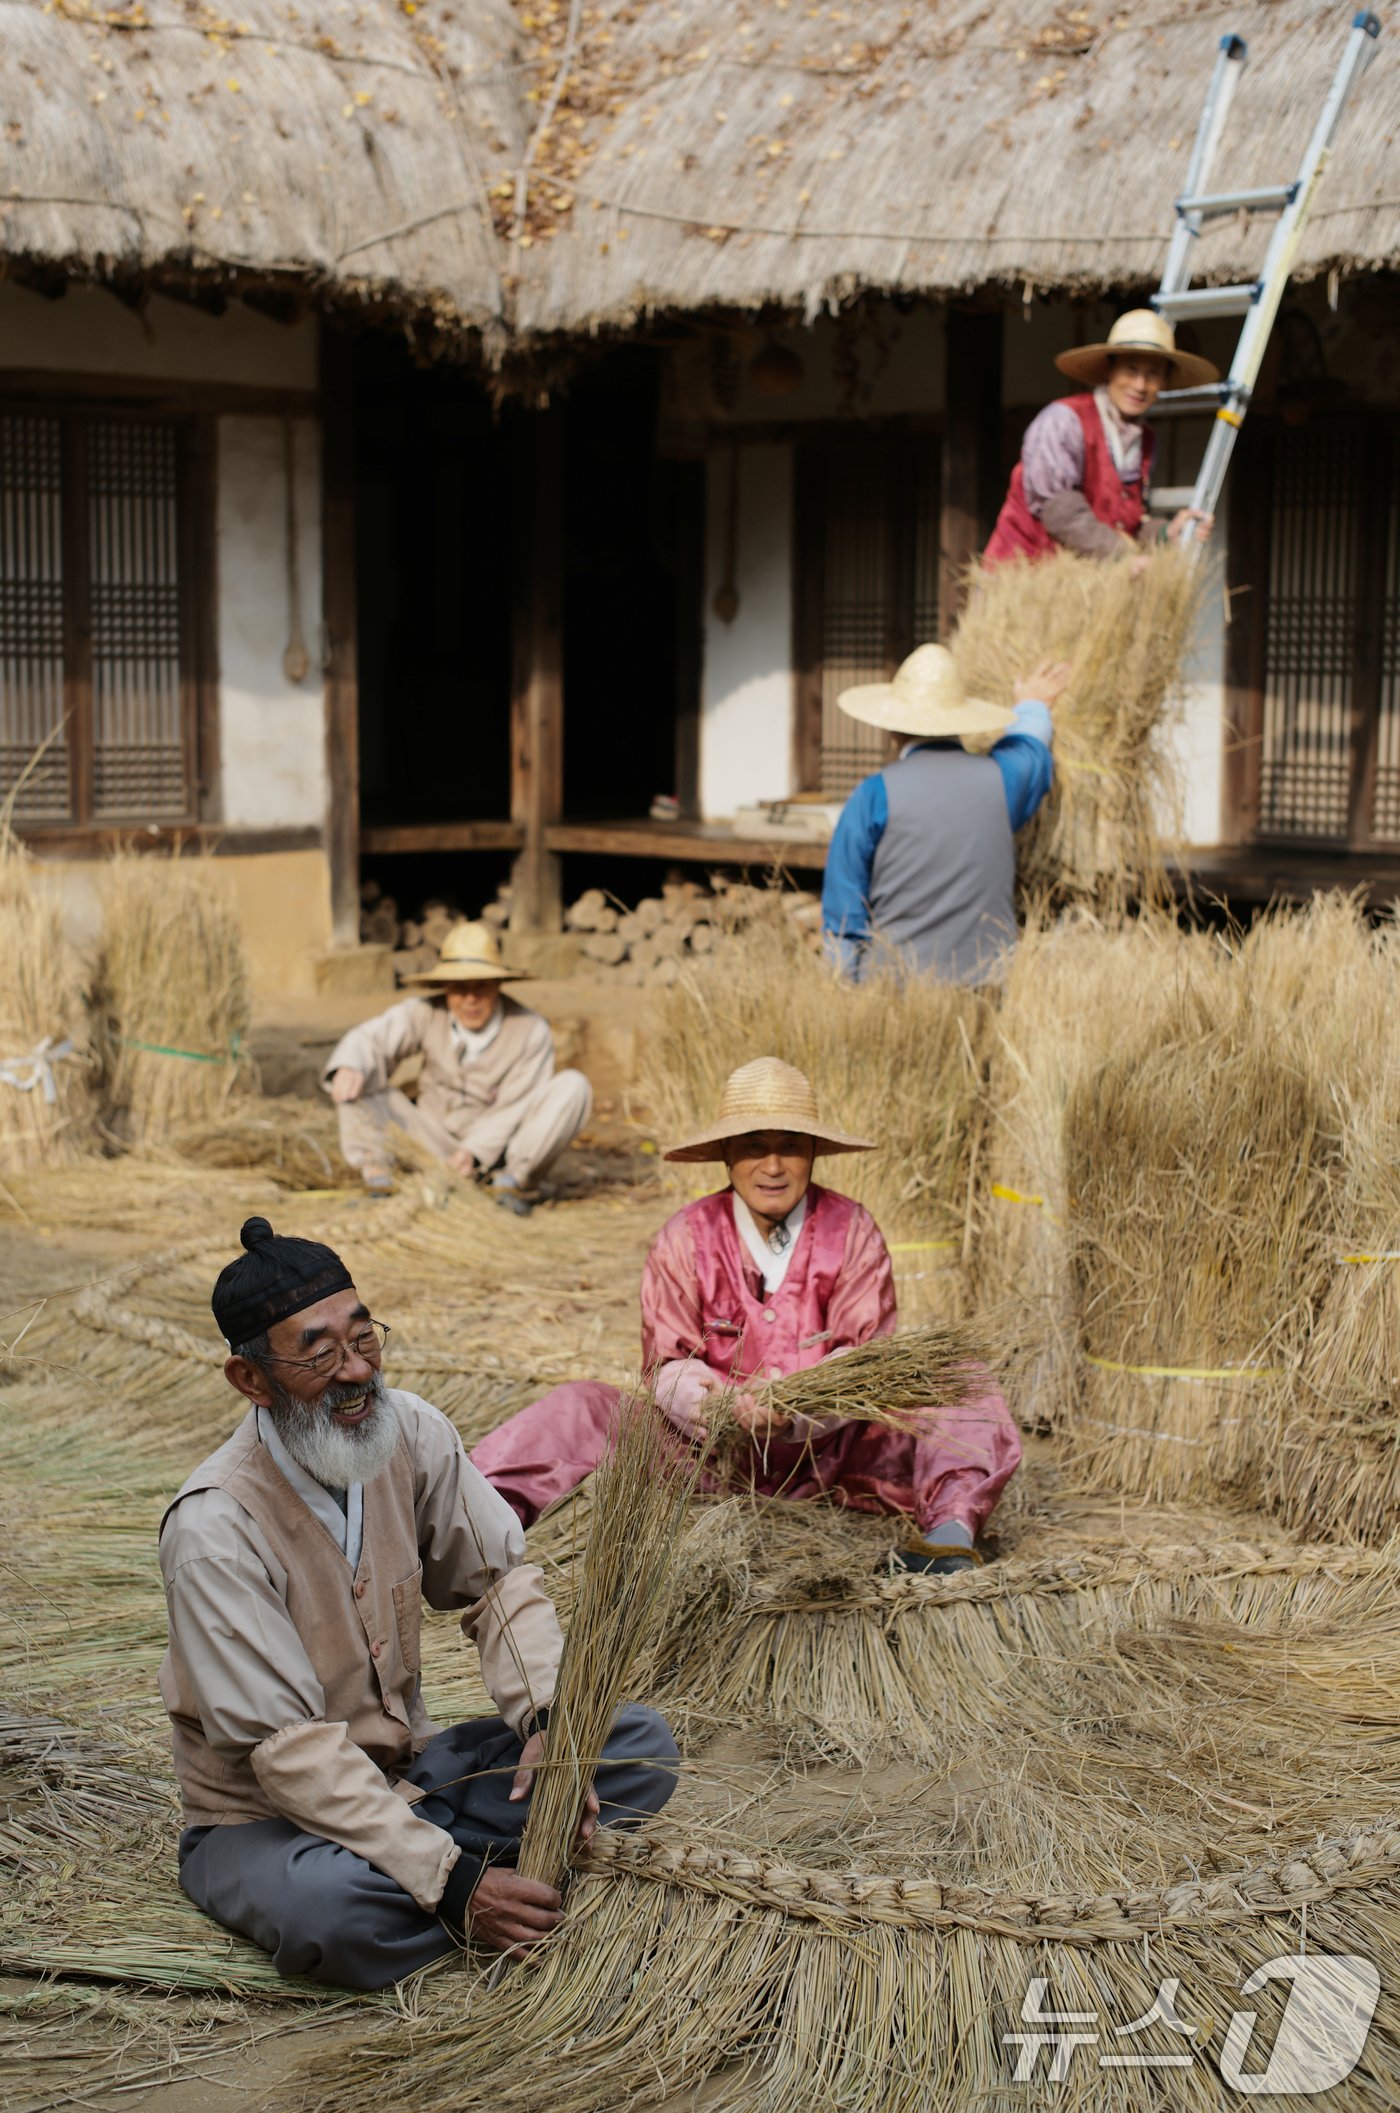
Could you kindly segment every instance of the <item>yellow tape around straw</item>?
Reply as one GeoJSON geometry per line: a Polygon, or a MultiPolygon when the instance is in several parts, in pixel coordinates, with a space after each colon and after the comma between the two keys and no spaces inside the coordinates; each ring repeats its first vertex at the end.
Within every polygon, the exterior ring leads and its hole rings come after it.
{"type": "Polygon", "coordinates": [[[1044,1211],[1049,1221],[1059,1229],[1061,1222],[1044,1196],[1037,1194],[1026,1194],[999,1182],[992,1182],[990,1191],[993,1196],[1001,1200],[1038,1208],[1044,1211]]]}
{"type": "Polygon", "coordinates": [[[1384,1251],[1376,1253],[1359,1253],[1342,1255],[1338,1259],[1339,1264],[1372,1264],[1400,1260],[1400,1251],[1384,1251]]]}
{"type": "Polygon", "coordinates": [[[1250,1366],[1179,1368],[1160,1365],[1140,1365],[1119,1363],[1086,1354],[1086,1362],[1099,1369],[1121,1374],[1203,1381],[1230,1379],[1277,1378],[1283,1376],[1277,1368],[1250,1366]]]}
{"type": "Polygon", "coordinates": [[[888,1251],[892,1254],[926,1252],[942,1249],[957,1249],[961,1243],[952,1239],[938,1239],[940,1240],[909,1242],[911,1241],[890,1243],[888,1251]]]}

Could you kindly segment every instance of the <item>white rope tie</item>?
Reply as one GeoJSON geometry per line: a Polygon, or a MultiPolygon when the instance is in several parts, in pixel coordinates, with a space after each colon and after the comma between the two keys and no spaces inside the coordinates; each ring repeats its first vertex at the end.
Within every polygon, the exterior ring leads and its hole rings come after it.
{"type": "Polygon", "coordinates": [[[57,1102],[57,1086],[52,1065],[73,1052],[71,1037],[55,1044],[52,1036],[45,1036],[27,1056],[0,1063],[0,1082],[26,1093],[41,1087],[45,1104],[52,1106],[57,1102]]]}

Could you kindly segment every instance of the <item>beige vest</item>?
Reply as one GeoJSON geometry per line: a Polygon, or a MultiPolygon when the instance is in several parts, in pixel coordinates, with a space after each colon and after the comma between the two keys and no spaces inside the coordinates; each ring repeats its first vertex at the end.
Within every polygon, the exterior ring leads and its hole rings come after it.
{"type": "MultiPolygon", "coordinates": [[[[332,1536],[287,1483],[268,1450],[258,1442],[255,1415],[250,1413],[229,1440],[188,1479],[161,1523],[188,1494],[221,1487],[253,1517],[287,1576],[286,1605],[323,1692],[327,1722],[346,1722],[352,1742],[389,1776],[404,1768],[436,1730],[424,1711],[419,1690],[422,1567],[418,1550],[412,1461],[402,1435],[386,1468],[363,1487],[363,1549],[354,1577],[332,1536]]],[[[173,1639],[160,1669],[160,1689],[172,1721],[174,1762],[188,1826],[200,1826],[276,1816],[248,1761],[228,1762],[215,1755],[204,1736],[188,1671],[173,1639]]]]}

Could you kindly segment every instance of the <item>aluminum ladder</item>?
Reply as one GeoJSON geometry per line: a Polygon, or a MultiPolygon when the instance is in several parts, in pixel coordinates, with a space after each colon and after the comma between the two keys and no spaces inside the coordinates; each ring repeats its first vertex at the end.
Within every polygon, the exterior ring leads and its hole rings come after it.
{"type": "Polygon", "coordinates": [[[1381,26],[1376,14],[1364,11],[1355,14],[1331,87],[1295,178],[1285,184],[1233,191],[1208,189],[1212,167],[1247,54],[1246,40],[1234,34],[1223,36],[1189,163],[1184,193],[1174,202],[1177,220],[1158,292],[1150,305],[1171,322],[1226,316],[1245,318],[1229,373],[1221,382],[1198,388],[1161,392],[1152,415],[1215,412],[1210,436],[1194,487],[1165,488],[1151,493],[1154,510],[1171,513],[1185,506],[1215,513],[1238,432],[1242,426],[1294,260],[1344,110],[1374,53],[1381,26]],[[1278,215],[1259,278],[1244,284],[1193,289],[1190,284],[1194,245],[1205,221],[1243,211],[1278,215]]]}

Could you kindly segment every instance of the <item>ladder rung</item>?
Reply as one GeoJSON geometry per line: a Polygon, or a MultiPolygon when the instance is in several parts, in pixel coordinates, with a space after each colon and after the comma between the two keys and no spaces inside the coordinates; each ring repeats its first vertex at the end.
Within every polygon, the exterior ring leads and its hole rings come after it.
{"type": "Polygon", "coordinates": [[[1183,216],[1194,213],[1210,216],[1230,213],[1239,210],[1280,210],[1292,202],[1297,193],[1298,184],[1294,181],[1287,184],[1185,196],[1176,200],[1176,211],[1183,216]]]}
{"type": "Polygon", "coordinates": [[[1229,384],[1221,382],[1192,389],[1165,391],[1160,394],[1153,405],[1151,415],[1153,419],[1164,416],[1210,415],[1220,407],[1229,393],[1229,384]]]}
{"type": "Polygon", "coordinates": [[[1261,290],[1261,281],[1247,284],[1195,289],[1153,295],[1151,305],[1161,314],[1185,318],[1199,318],[1246,315],[1255,302],[1261,290]]]}
{"type": "Polygon", "coordinates": [[[1151,487],[1149,494],[1150,510],[1155,513],[1175,514],[1179,510],[1190,507],[1194,494],[1194,486],[1151,487]]]}

